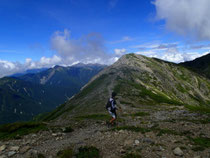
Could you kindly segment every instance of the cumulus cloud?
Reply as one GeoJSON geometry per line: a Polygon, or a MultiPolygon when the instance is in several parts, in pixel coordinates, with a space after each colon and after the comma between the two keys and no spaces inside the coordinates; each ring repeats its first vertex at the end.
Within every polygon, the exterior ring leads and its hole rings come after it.
{"type": "Polygon", "coordinates": [[[117,56],[122,56],[123,55],[128,51],[124,48],[120,49],[114,49],[114,51],[116,55],[117,56]]]}
{"type": "Polygon", "coordinates": [[[190,61],[207,54],[210,53],[210,52],[198,53],[200,52],[187,52],[183,53],[179,52],[180,51],[176,48],[169,48],[169,49],[163,52],[158,52],[150,50],[151,51],[139,51],[135,53],[143,55],[150,57],[158,58],[166,61],[177,63],[188,61],[190,61]]]}
{"type": "Polygon", "coordinates": [[[104,40],[100,34],[96,33],[92,33],[82,37],[78,39],[73,39],[72,40],[71,35],[69,30],[65,29],[64,32],[62,32],[58,31],[54,33],[51,39],[51,47],[62,59],[64,64],[69,65],[76,61],[79,61],[85,63],[96,63],[107,64],[107,62],[110,58],[112,56],[107,55],[106,50],[105,43],[104,45],[104,40]]]}
{"type": "Polygon", "coordinates": [[[21,64],[17,62],[11,62],[3,60],[0,60],[0,77],[2,77],[8,75],[12,75],[10,74],[15,73],[19,71],[23,68],[21,64]]]}
{"type": "Polygon", "coordinates": [[[154,3],[156,7],[157,14],[157,18],[165,20],[166,24],[166,28],[179,34],[187,37],[191,37],[197,40],[210,40],[210,11],[209,7],[210,5],[210,1],[208,0],[155,0],[154,3]]]}
{"type": "Polygon", "coordinates": [[[25,61],[25,63],[14,62],[10,62],[5,60],[0,60],[0,77],[8,76],[16,73],[20,73],[25,71],[29,69],[46,68],[54,66],[60,64],[58,65],[62,64],[62,59],[59,57],[55,55],[51,57],[43,57],[38,61],[34,61],[30,58],[26,58],[25,61]]]}
{"type": "Polygon", "coordinates": [[[45,67],[51,67],[55,65],[63,63],[62,62],[62,61],[61,57],[54,55],[51,57],[41,57],[39,61],[33,61],[32,59],[28,58],[26,58],[25,63],[23,65],[28,69],[42,68],[45,67]]]}

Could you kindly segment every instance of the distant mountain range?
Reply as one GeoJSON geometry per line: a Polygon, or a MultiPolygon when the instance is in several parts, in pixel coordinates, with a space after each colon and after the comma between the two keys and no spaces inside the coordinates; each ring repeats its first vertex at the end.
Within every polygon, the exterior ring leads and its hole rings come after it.
{"type": "Polygon", "coordinates": [[[75,116],[99,113],[106,113],[105,105],[112,91],[117,92],[117,103],[127,112],[132,111],[132,107],[139,108],[143,105],[162,105],[185,106],[191,106],[210,107],[210,80],[201,73],[204,73],[208,75],[209,71],[206,71],[210,63],[209,55],[205,56],[191,62],[194,63],[196,61],[197,65],[185,63],[177,64],[168,62],[158,59],[145,57],[145,56],[133,54],[128,54],[121,57],[117,62],[103,70],[93,78],[92,78],[90,82],[83,87],[82,90],[66,103],[60,106],[55,110],[44,117],[44,120],[49,120],[56,119],[58,122],[64,119],[70,119],[75,116]],[[203,66],[199,66],[202,59],[203,66]],[[199,73],[193,71],[201,69],[199,73]]]}
{"type": "Polygon", "coordinates": [[[69,67],[56,66],[52,68],[45,70],[41,70],[41,72],[34,71],[23,75],[13,75],[13,77],[5,77],[0,79],[0,124],[13,122],[18,121],[28,120],[40,113],[49,111],[53,109],[60,104],[64,103],[66,101],[79,91],[81,87],[85,85],[91,78],[99,72],[105,67],[104,65],[92,64],[84,65],[86,64],[78,64],[73,66],[69,67]]]}
{"type": "Polygon", "coordinates": [[[26,74],[33,73],[38,73],[46,70],[49,68],[42,68],[38,69],[30,69],[23,72],[13,74],[8,77],[18,77],[26,74]]]}

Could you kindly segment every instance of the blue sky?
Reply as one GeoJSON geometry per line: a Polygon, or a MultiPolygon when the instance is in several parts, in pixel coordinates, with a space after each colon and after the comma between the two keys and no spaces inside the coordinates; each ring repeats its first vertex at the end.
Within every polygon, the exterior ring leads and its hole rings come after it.
{"type": "Polygon", "coordinates": [[[110,64],[117,60],[121,55],[132,52],[152,57],[155,57],[174,62],[179,62],[193,59],[200,56],[208,53],[210,49],[210,34],[209,30],[210,22],[208,19],[209,9],[204,7],[210,5],[209,0],[205,0],[201,3],[197,4],[196,0],[189,1],[187,0],[171,0],[169,4],[167,0],[92,0],[0,0],[0,76],[2,76],[32,68],[50,67],[57,64],[62,65],[70,65],[79,62],[106,63],[110,64]]]}

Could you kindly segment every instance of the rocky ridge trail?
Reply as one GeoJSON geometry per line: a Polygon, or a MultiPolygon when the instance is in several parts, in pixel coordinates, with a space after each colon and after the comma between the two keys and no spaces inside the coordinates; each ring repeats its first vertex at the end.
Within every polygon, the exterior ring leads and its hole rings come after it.
{"type": "Polygon", "coordinates": [[[89,118],[66,120],[66,122],[54,123],[48,123],[49,130],[45,131],[40,131],[39,133],[26,135],[16,140],[0,141],[0,158],[5,158],[9,157],[16,158],[35,158],[41,155],[47,158],[56,158],[56,155],[59,151],[70,147],[76,152],[78,152],[78,148],[82,146],[93,146],[99,149],[101,157],[106,158],[119,158],[132,153],[147,158],[175,158],[179,157],[190,158],[210,158],[210,116],[206,114],[202,114],[188,111],[188,110],[181,106],[139,106],[139,108],[132,107],[130,112],[118,111],[119,117],[117,125],[113,127],[107,127],[105,119],[91,119],[89,118]],[[64,127],[71,126],[74,131],[67,133],[63,132],[64,127]]]}

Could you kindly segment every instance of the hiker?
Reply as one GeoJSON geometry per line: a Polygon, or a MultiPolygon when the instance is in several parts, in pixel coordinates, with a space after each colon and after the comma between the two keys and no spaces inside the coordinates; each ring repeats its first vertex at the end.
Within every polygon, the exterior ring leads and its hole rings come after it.
{"type": "Polygon", "coordinates": [[[112,94],[111,99],[110,97],[107,103],[106,108],[112,117],[110,121],[109,122],[110,125],[114,125],[114,121],[115,121],[117,117],[116,110],[118,109],[116,105],[116,103],[115,96],[118,95],[114,92],[112,92],[112,94]]]}

